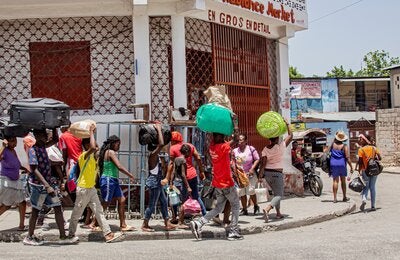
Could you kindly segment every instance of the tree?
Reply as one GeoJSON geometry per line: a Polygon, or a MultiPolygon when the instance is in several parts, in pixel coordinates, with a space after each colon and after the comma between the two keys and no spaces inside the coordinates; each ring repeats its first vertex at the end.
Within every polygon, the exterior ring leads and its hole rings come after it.
{"type": "Polygon", "coordinates": [[[354,72],[351,69],[348,71],[345,70],[341,64],[340,67],[334,66],[334,67],[331,71],[326,73],[327,78],[328,77],[337,78],[352,77],[354,76],[354,72]]]}
{"type": "Polygon", "coordinates": [[[351,69],[346,72],[342,65],[338,66],[334,66],[332,70],[326,73],[327,78],[328,77],[340,78],[347,77],[372,77],[389,76],[391,72],[383,69],[390,66],[400,64],[400,60],[399,57],[390,57],[388,52],[381,50],[382,51],[376,50],[377,51],[372,51],[366,54],[363,58],[363,62],[365,65],[362,69],[354,73],[351,69]]]}
{"type": "Polygon", "coordinates": [[[302,78],[305,76],[303,75],[298,72],[296,67],[290,66],[289,69],[289,78],[302,78]]]}
{"type": "Polygon", "coordinates": [[[384,70],[384,68],[386,68],[390,66],[395,65],[400,63],[400,61],[399,57],[390,57],[389,53],[383,50],[380,51],[378,50],[367,53],[364,57],[363,61],[365,65],[360,71],[361,76],[375,77],[384,76],[389,76],[390,74],[389,70],[384,70]]]}

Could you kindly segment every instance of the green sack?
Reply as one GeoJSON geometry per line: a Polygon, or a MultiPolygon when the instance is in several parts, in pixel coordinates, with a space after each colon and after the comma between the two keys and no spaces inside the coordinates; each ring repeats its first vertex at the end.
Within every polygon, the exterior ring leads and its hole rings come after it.
{"type": "Polygon", "coordinates": [[[197,125],[202,131],[209,132],[218,133],[226,135],[232,135],[234,126],[232,120],[232,112],[228,109],[222,106],[218,105],[214,103],[209,103],[201,106],[198,110],[196,114],[196,121],[197,125]]]}
{"type": "Polygon", "coordinates": [[[276,112],[272,111],[270,111],[261,115],[257,121],[256,128],[258,132],[262,137],[267,138],[272,138],[277,137],[284,134],[287,130],[286,124],[284,120],[280,114],[276,112]]]}

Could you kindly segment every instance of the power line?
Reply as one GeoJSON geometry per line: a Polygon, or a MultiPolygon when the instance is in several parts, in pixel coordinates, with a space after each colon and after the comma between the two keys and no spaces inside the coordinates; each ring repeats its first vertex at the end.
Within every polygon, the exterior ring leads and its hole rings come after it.
{"type": "Polygon", "coordinates": [[[360,0],[358,1],[353,3],[336,10],[332,12],[320,17],[310,21],[309,23],[312,23],[320,20],[337,13],[347,8],[357,4],[365,0],[360,0]]]}

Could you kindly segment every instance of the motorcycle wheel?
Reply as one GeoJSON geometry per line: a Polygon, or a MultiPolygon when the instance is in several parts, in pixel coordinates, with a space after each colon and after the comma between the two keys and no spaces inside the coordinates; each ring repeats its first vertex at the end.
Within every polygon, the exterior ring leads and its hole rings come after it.
{"type": "Polygon", "coordinates": [[[322,194],[323,184],[323,183],[320,177],[316,175],[313,175],[308,178],[310,178],[309,181],[310,189],[313,194],[318,197],[322,194]]]}

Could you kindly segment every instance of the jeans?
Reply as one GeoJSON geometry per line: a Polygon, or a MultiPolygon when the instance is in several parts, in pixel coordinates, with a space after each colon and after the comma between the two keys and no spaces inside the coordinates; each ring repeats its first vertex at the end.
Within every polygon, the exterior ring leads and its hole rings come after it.
{"type": "MultiPolygon", "coordinates": [[[[189,185],[189,186],[192,190],[191,197],[199,202],[200,208],[201,206],[201,211],[203,216],[207,213],[206,208],[199,194],[198,184],[198,180],[197,177],[187,181],[189,185]]],[[[183,204],[188,198],[188,194],[187,190],[185,186],[181,180],[177,181],[175,179],[174,184],[181,192],[181,200],[183,204]]],[[[175,215],[178,211],[178,206],[174,206],[173,209],[175,213],[175,215]]]]}
{"type": "Polygon", "coordinates": [[[368,196],[368,192],[370,189],[371,197],[371,207],[373,208],[375,207],[376,195],[376,190],[375,185],[376,187],[377,176],[367,176],[364,170],[362,173],[363,182],[364,181],[366,186],[364,188],[361,193],[363,202],[364,201],[366,201],[368,196]]]}
{"type": "Polygon", "coordinates": [[[230,232],[238,232],[238,223],[240,207],[240,201],[237,188],[233,186],[226,188],[215,188],[216,200],[217,200],[215,208],[210,211],[204,216],[200,220],[201,225],[207,223],[214,217],[223,211],[225,207],[226,201],[229,201],[231,205],[232,218],[230,228],[230,232]]]}
{"type": "Polygon", "coordinates": [[[152,214],[155,210],[158,201],[160,201],[161,211],[162,216],[164,220],[168,220],[168,208],[166,195],[162,187],[158,186],[159,187],[152,188],[148,191],[150,191],[150,199],[149,204],[145,211],[145,216],[143,217],[147,220],[150,220],[152,214]]]}
{"type": "Polygon", "coordinates": [[[189,187],[192,189],[191,196],[191,197],[199,202],[201,209],[203,217],[207,212],[204,204],[199,195],[198,184],[198,179],[196,176],[195,178],[188,180],[189,187]]]}

